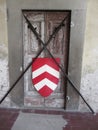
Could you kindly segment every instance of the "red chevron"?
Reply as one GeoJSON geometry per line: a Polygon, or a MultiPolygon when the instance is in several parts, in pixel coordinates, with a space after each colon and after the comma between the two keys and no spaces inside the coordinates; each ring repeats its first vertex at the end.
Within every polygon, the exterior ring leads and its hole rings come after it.
{"type": "Polygon", "coordinates": [[[45,86],[47,85],[43,86],[43,88],[39,90],[39,92],[42,96],[47,97],[54,91],[52,90],[47,86],[45,86]]]}
{"type": "MultiPolygon", "coordinates": [[[[55,63],[54,59],[50,58],[37,58],[33,64],[32,65],[32,76],[33,76],[35,77],[32,77],[32,82],[36,89],[40,94],[41,95],[45,97],[49,96],[56,88],[59,81],[59,68],[57,64],[55,63]],[[39,71],[36,71],[37,70],[39,71]],[[34,72],[34,75],[33,74],[34,72]]],[[[59,65],[60,63],[60,58],[55,58],[55,59],[58,63],[59,65]]]]}
{"type": "MultiPolygon", "coordinates": [[[[43,58],[39,58],[35,60],[32,66],[32,71],[34,71],[46,64],[55,69],[58,71],[59,71],[59,68],[55,62],[52,58],[44,58],[43,62],[42,61],[43,58]]],[[[60,59],[59,58],[55,58],[55,60],[59,63],[60,63],[60,59]]]]}
{"type": "Polygon", "coordinates": [[[35,84],[39,82],[45,78],[46,78],[55,83],[56,84],[58,84],[59,79],[48,73],[49,72],[45,72],[43,73],[37,77],[33,79],[32,80],[33,84],[35,84]]]}

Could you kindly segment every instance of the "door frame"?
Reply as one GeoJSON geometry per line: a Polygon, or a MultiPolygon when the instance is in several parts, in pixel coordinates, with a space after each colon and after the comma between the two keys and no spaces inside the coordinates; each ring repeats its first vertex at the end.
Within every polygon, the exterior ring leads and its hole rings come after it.
{"type": "MultiPolygon", "coordinates": [[[[83,1],[79,0],[75,0],[73,4],[73,0],[60,0],[62,1],[56,0],[58,1],[52,0],[47,1],[41,0],[40,1],[32,0],[34,1],[30,0],[26,1],[22,0],[12,1],[14,0],[7,0],[8,23],[8,39],[9,59],[9,72],[10,84],[11,86],[21,73],[23,66],[23,57],[22,30],[22,10],[32,10],[30,9],[37,10],[56,10],[60,11],[65,10],[70,10],[71,12],[71,21],[70,40],[69,55],[68,74],[70,78],[74,83],[79,91],[80,88],[81,78],[82,59],[83,51],[84,35],[85,29],[86,1],[84,0],[83,1]]],[[[23,82],[23,78],[16,86],[11,94],[11,100],[16,104],[19,106],[23,105],[24,93],[23,82]]],[[[79,102],[79,95],[74,91],[72,87],[68,84],[67,92],[67,96],[71,98],[70,99],[67,103],[67,109],[70,110],[78,110],[79,102]]]]}
{"type": "MultiPolygon", "coordinates": [[[[39,95],[37,91],[35,91],[34,87],[32,88],[28,86],[32,86],[32,81],[30,72],[32,72],[31,69],[29,69],[24,76],[24,106],[31,106],[29,105],[30,103],[33,108],[38,107],[38,105],[34,105],[33,107],[33,102],[38,102],[38,98],[39,100],[39,106],[46,108],[54,108],[60,109],[60,108],[64,109],[66,108],[66,104],[67,86],[67,78],[66,80],[63,76],[61,77],[63,84],[62,84],[59,86],[57,88],[54,93],[55,94],[51,94],[48,98],[45,98],[39,95]],[[55,106],[49,105],[47,105],[49,103],[46,103],[46,105],[42,105],[44,101],[44,104],[46,101],[49,102],[51,101],[54,105],[55,106]],[[62,90],[60,91],[60,88],[62,88],[62,90]],[[56,91],[58,94],[56,95],[56,91]],[[31,90],[28,89],[31,88],[31,90]],[[55,104],[54,101],[54,99],[55,100],[55,104]],[[26,80],[29,79],[31,80],[26,80]],[[61,92],[62,91],[63,89],[63,92],[61,92]],[[35,98],[36,96],[36,100],[35,98]]],[[[37,10],[39,11],[33,10],[24,10],[23,13],[32,23],[34,15],[35,13],[35,19],[37,14],[40,15],[41,15],[42,18],[39,18],[38,16],[37,22],[39,21],[38,19],[42,20],[42,22],[44,18],[45,19],[44,24],[44,31],[46,31],[48,26],[48,24],[46,27],[47,22],[47,18],[50,18],[45,16],[47,16],[47,14],[51,16],[52,15],[54,14],[55,16],[55,20],[54,18],[52,22],[55,23],[55,22],[53,21],[58,20],[56,21],[61,22],[57,25],[60,26],[59,25],[65,17],[67,16],[67,18],[64,23],[66,24],[64,28],[63,26],[63,31],[65,27],[64,36],[64,42],[62,46],[63,46],[63,54],[60,53],[59,56],[62,55],[60,58],[61,58],[62,56],[63,60],[60,60],[63,62],[65,58],[65,68],[62,69],[65,70],[65,73],[68,73],[68,65],[69,47],[70,29],[70,25],[71,11],[58,11],[50,10],[52,11],[46,10],[37,10]],[[57,16],[60,16],[59,21],[57,16]],[[64,49],[65,47],[65,51],[64,49]],[[57,13],[59,14],[56,14],[57,13]]],[[[35,57],[37,53],[37,52],[35,53],[36,49],[35,51],[31,51],[30,48],[31,44],[29,38],[31,37],[27,35],[29,34],[30,29],[28,29],[28,24],[25,20],[25,18],[23,18],[23,43],[24,55],[23,53],[24,61],[24,66],[27,66],[28,62],[31,62],[31,57],[35,57]],[[27,61],[26,59],[28,59],[28,61],[27,61]],[[28,47],[29,45],[29,49],[28,47]],[[29,59],[30,57],[30,61],[29,59]]],[[[47,32],[42,34],[46,34],[44,37],[45,37],[47,43],[47,32]]],[[[57,54],[53,53],[54,57],[58,57],[58,52],[57,54]]],[[[46,57],[52,57],[49,55],[43,55],[46,57]]],[[[51,46],[51,42],[50,40],[49,46],[51,46]]],[[[34,18],[34,22],[36,21],[34,18]]],[[[50,49],[51,55],[52,53],[50,49]]],[[[42,35],[42,40],[43,38],[43,36],[42,35]]],[[[40,32],[42,32],[41,29],[40,32]]],[[[31,48],[33,49],[32,46],[31,48]]],[[[64,62],[63,65],[64,67],[64,62]]]]}

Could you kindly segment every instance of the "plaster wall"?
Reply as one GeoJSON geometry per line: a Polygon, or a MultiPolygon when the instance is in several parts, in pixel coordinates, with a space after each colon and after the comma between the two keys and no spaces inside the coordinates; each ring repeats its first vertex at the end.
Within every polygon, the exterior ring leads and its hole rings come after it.
{"type": "MultiPolygon", "coordinates": [[[[9,83],[8,70],[8,49],[7,34],[7,24],[6,9],[6,1],[4,0],[0,0],[0,99],[1,99],[9,87],[9,83]]],[[[6,99],[1,106],[3,105],[4,106],[9,106],[9,98],[6,98],[6,99]]]]}
{"type": "MultiPolygon", "coordinates": [[[[93,109],[98,112],[98,0],[88,0],[87,11],[86,23],[85,40],[84,46],[83,61],[82,74],[81,87],[81,91],[84,96],[93,109]]],[[[87,110],[87,108],[81,100],[80,101],[80,110],[84,110],[83,111],[87,110]]]]}
{"type": "Polygon", "coordinates": [[[6,10],[6,0],[0,0],[0,44],[6,44],[7,47],[7,23],[6,10]]]}

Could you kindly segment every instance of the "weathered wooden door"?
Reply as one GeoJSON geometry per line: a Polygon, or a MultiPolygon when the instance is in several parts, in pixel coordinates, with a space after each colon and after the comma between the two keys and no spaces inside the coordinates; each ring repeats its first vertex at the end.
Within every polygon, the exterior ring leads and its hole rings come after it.
{"type": "MultiPolygon", "coordinates": [[[[45,42],[48,40],[51,35],[53,31],[61,22],[67,15],[69,17],[65,20],[64,24],[59,31],[51,41],[47,47],[55,58],[58,57],[61,59],[61,65],[65,71],[66,72],[67,72],[68,62],[68,52],[69,36],[70,18],[70,12],[63,11],[61,12],[54,11],[48,12],[50,11],[43,12],[27,11],[29,12],[24,12],[24,13],[29,20],[36,29],[36,30],[39,34],[44,43],[45,42]]],[[[50,96],[45,98],[39,95],[39,94],[35,89],[32,83],[32,72],[31,68],[30,68],[24,77],[24,102],[25,106],[36,107],[41,107],[46,108],[44,107],[52,108],[50,107],[57,108],[64,108],[64,107],[66,103],[66,91],[67,83],[63,76],[61,70],[60,72],[60,76],[59,83],[57,88],[50,96]]],[[[24,68],[26,68],[31,60],[35,57],[39,50],[43,47],[41,43],[39,43],[34,34],[28,27],[28,25],[24,19],[23,22],[23,37],[24,55],[24,68]]],[[[50,57],[49,53],[45,50],[44,50],[39,57],[50,57]]]]}

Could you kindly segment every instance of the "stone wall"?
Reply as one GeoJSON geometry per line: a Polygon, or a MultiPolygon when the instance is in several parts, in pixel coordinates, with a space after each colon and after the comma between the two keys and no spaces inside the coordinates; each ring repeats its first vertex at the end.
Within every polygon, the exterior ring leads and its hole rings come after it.
{"type": "MultiPolygon", "coordinates": [[[[8,46],[7,42],[8,44],[7,39],[7,24],[6,9],[6,4],[5,0],[0,0],[0,99],[2,98],[9,87],[8,71],[8,46]]],[[[4,107],[5,106],[9,106],[9,100],[7,97],[6,100],[2,103],[4,107]]]]}
{"type": "MultiPolygon", "coordinates": [[[[88,102],[95,111],[98,111],[98,0],[88,0],[87,11],[86,29],[85,36],[84,50],[83,61],[82,75],[81,86],[81,91],[84,96],[88,102]]],[[[86,110],[87,108],[85,106],[83,102],[81,102],[80,105],[80,110],[86,110]]]]}

